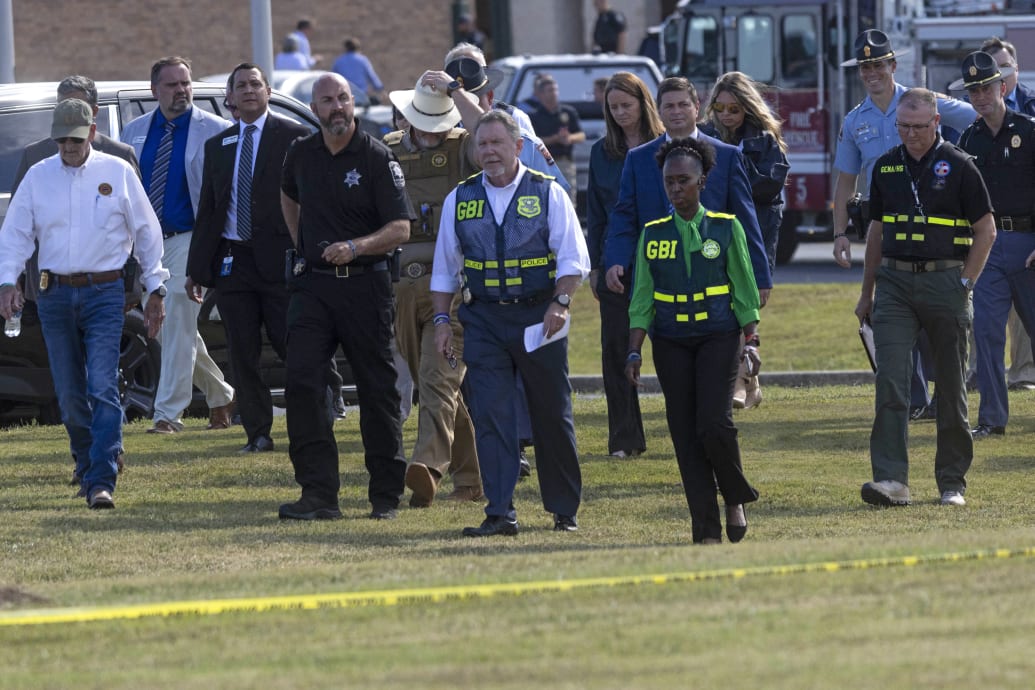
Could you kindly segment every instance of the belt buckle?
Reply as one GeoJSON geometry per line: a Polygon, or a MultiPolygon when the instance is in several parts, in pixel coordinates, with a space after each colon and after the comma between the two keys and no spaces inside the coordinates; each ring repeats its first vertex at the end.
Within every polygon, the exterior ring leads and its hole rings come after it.
{"type": "Polygon", "coordinates": [[[928,272],[927,266],[928,262],[920,261],[915,261],[912,265],[913,271],[911,271],[915,274],[928,272]]]}
{"type": "Polygon", "coordinates": [[[1000,222],[1002,226],[1001,229],[1007,232],[1010,232],[1014,231],[1013,218],[1010,216],[1000,216],[1000,222]]]}
{"type": "Polygon", "coordinates": [[[336,278],[349,278],[349,264],[343,265],[336,265],[335,267],[334,274],[336,278]]]}
{"type": "Polygon", "coordinates": [[[424,275],[424,267],[422,263],[418,262],[412,262],[406,265],[405,270],[406,275],[411,279],[418,279],[424,275]]]}

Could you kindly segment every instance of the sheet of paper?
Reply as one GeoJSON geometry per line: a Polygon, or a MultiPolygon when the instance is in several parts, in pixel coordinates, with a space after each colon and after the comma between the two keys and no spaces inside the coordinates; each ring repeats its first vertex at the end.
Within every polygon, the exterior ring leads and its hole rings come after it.
{"type": "Polygon", "coordinates": [[[873,335],[872,327],[868,321],[864,321],[859,330],[859,334],[861,339],[872,370],[876,373],[876,363],[875,358],[876,350],[873,335]]]}
{"type": "Polygon", "coordinates": [[[545,345],[566,337],[570,329],[570,324],[571,320],[570,316],[565,322],[561,329],[550,338],[546,338],[544,334],[545,330],[544,323],[541,322],[527,327],[524,333],[524,344],[527,352],[531,352],[545,345]]]}

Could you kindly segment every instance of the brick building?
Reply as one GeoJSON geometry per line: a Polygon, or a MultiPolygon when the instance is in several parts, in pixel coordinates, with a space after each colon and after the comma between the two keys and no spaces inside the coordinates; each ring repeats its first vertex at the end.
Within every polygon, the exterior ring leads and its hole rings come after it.
{"type": "MultiPolygon", "coordinates": [[[[151,65],[157,57],[179,54],[192,60],[195,76],[225,72],[238,62],[252,59],[250,4],[247,0],[153,0],[145,3],[105,0],[12,0],[15,40],[15,79],[19,82],[58,80],[71,73],[83,73],[98,80],[147,79],[151,65]]],[[[495,31],[509,34],[494,45],[515,53],[557,53],[586,51],[596,13],[590,0],[271,0],[274,51],[299,18],[306,15],[316,21],[316,30],[311,40],[314,53],[322,55],[325,70],[343,50],[342,43],[347,36],[356,36],[388,89],[411,88],[424,69],[439,66],[444,55],[453,44],[453,16],[461,7],[475,13],[479,27],[491,37],[495,31]]],[[[634,53],[647,27],[660,21],[676,0],[612,0],[611,6],[625,13],[629,20],[628,49],[634,53]]]]}

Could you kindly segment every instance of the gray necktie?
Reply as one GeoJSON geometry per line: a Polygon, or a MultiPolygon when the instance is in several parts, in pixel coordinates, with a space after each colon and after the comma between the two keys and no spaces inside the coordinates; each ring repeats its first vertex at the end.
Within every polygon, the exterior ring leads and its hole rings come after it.
{"type": "Polygon", "coordinates": [[[173,132],[176,126],[171,122],[166,122],[164,126],[165,130],[160,141],[153,166],[150,187],[148,196],[157,217],[161,222],[163,215],[164,199],[169,165],[173,144],[173,132]]]}
{"type": "Polygon", "coordinates": [[[238,170],[237,189],[237,233],[242,242],[250,239],[252,234],[251,213],[252,162],[253,158],[253,132],[258,128],[254,125],[248,125],[244,131],[238,170]]]}

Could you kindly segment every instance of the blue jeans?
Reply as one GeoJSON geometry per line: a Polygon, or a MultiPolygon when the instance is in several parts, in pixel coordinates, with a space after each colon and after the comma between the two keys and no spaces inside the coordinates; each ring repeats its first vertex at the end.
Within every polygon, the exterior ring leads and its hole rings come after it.
{"type": "Polygon", "coordinates": [[[123,324],[124,287],[121,279],[108,283],[77,288],[64,285],[55,285],[39,296],[37,306],[63,422],[69,435],[72,452],[76,459],[76,471],[87,494],[97,489],[114,491],[117,473],[117,457],[121,448],[123,415],[118,386],[118,372],[123,324]]]}

